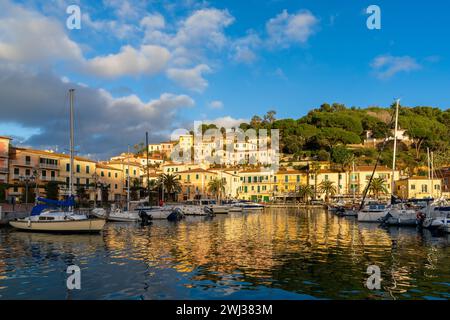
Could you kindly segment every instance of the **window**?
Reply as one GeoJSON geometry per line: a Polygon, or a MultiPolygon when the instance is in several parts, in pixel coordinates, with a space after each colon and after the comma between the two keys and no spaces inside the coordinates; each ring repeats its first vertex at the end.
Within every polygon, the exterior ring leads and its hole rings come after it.
{"type": "Polygon", "coordinates": [[[114,185],[115,189],[118,189],[118,185],[116,184],[114,185]]]}
{"type": "Polygon", "coordinates": [[[296,178],[297,182],[300,182],[300,175],[297,175],[296,178]]]}
{"type": "Polygon", "coordinates": [[[422,192],[428,192],[428,186],[424,184],[423,186],[422,184],[422,192]]]}
{"type": "Polygon", "coordinates": [[[413,183],[411,186],[411,190],[415,190],[416,188],[416,187],[413,183]]]}
{"type": "Polygon", "coordinates": [[[80,184],[80,178],[76,178],[76,185],[79,186],[80,184]]]}
{"type": "Polygon", "coordinates": [[[277,180],[277,177],[275,175],[274,177],[274,181],[276,184],[277,180]]]}
{"type": "Polygon", "coordinates": [[[199,180],[199,174],[196,174],[196,180],[199,180]]]}
{"type": "Polygon", "coordinates": [[[26,169],[25,172],[25,176],[29,177],[31,174],[30,169],[26,169]]]}
{"type": "Polygon", "coordinates": [[[118,177],[118,173],[116,172],[115,174],[115,178],[117,178],[118,177]]]}
{"type": "Polygon", "coordinates": [[[134,170],[133,173],[134,176],[136,176],[136,170],[134,170]]]}
{"type": "Polygon", "coordinates": [[[19,168],[14,168],[14,175],[19,175],[20,173],[19,168]]]}
{"type": "Polygon", "coordinates": [[[440,185],[438,184],[437,183],[434,187],[435,190],[439,190],[440,189],[440,185]]]}
{"type": "Polygon", "coordinates": [[[248,179],[248,183],[251,183],[251,177],[249,175],[248,179]]]}
{"type": "Polygon", "coordinates": [[[111,172],[108,172],[108,177],[111,178],[111,172]]]}
{"type": "Polygon", "coordinates": [[[42,177],[44,177],[44,179],[47,175],[47,174],[46,170],[43,170],[42,173],[42,177]]]}
{"type": "Polygon", "coordinates": [[[26,156],[25,159],[26,164],[30,164],[31,162],[31,157],[30,156],[26,156]]]}
{"type": "Polygon", "coordinates": [[[86,166],[86,173],[89,174],[90,172],[90,167],[88,166],[86,166]]]}
{"type": "Polygon", "coordinates": [[[187,181],[190,181],[190,175],[187,175],[187,181]]]}
{"type": "Polygon", "coordinates": [[[88,179],[86,179],[86,187],[89,187],[90,183],[90,180],[88,179]]]}
{"type": "Polygon", "coordinates": [[[325,175],[325,181],[328,181],[329,177],[328,175],[325,175]]]}
{"type": "Polygon", "coordinates": [[[66,183],[67,189],[69,186],[70,182],[70,178],[68,177],[66,177],[66,183]]]}
{"type": "Polygon", "coordinates": [[[104,171],[101,171],[101,177],[104,177],[104,171]]]}
{"type": "Polygon", "coordinates": [[[66,165],[66,172],[70,172],[70,165],[68,162],[66,165]]]}
{"type": "Polygon", "coordinates": [[[81,167],[78,163],[78,165],[76,165],[76,172],[79,173],[80,173],[81,169],[81,167]]]}
{"type": "Polygon", "coordinates": [[[51,177],[54,178],[55,176],[55,171],[51,171],[51,177]]]}

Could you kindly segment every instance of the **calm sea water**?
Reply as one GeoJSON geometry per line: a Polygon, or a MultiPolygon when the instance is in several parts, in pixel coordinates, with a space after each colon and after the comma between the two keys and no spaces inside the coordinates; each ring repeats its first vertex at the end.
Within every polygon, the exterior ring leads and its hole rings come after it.
{"type": "Polygon", "coordinates": [[[108,223],[103,235],[54,235],[19,232],[9,228],[0,229],[0,299],[450,299],[450,235],[434,235],[427,231],[419,231],[414,228],[397,228],[383,229],[374,224],[362,224],[351,218],[340,218],[320,210],[272,209],[263,213],[231,214],[210,219],[193,217],[178,223],[158,221],[145,228],[135,224],[108,223]],[[81,268],[81,290],[68,291],[66,287],[66,267],[74,264],[81,268]],[[382,275],[381,289],[373,291],[365,287],[368,265],[379,265],[382,275]]]}

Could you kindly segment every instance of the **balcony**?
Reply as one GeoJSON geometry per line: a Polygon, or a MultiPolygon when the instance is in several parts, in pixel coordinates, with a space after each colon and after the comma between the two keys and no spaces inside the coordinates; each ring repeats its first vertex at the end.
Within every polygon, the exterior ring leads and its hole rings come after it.
{"type": "Polygon", "coordinates": [[[39,180],[48,182],[51,181],[57,181],[57,177],[45,176],[46,177],[42,176],[41,176],[40,175],[39,180]]]}
{"type": "Polygon", "coordinates": [[[59,170],[59,166],[56,164],[40,163],[39,164],[39,168],[46,169],[59,170]]]}
{"type": "Polygon", "coordinates": [[[9,172],[8,167],[0,167],[0,173],[8,173],[9,172]]]}
{"type": "Polygon", "coordinates": [[[13,160],[9,163],[11,163],[11,165],[16,166],[21,166],[32,167],[36,166],[30,161],[20,160],[13,160]]]}
{"type": "Polygon", "coordinates": [[[0,157],[7,158],[9,157],[9,155],[8,151],[0,151],[0,157]]]}

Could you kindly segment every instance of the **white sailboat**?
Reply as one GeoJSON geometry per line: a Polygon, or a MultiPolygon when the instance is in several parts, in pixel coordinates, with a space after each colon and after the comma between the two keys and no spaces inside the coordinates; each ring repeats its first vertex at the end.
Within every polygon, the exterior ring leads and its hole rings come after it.
{"type": "MultiPolygon", "coordinates": [[[[20,230],[40,232],[62,232],[77,233],[88,232],[93,233],[100,232],[103,228],[106,221],[103,219],[90,219],[87,215],[73,212],[74,203],[73,198],[73,190],[74,174],[73,170],[74,166],[74,136],[73,111],[74,89],[69,89],[70,103],[70,182],[69,180],[70,188],[69,197],[66,203],[64,203],[68,208],[68,210],[56,209],[58,210],[48,210],[34,214],[30,214],[30,216],[22,219],[18,219],[14,221],[10,221],[11,226],[20,230]]],[[[63,204],[63,202],[58,204],[63,204]]]]}
{"type": "MultiPolygon", "coordinates": [[[[357,217],[358,221],[363,222],[381,222],[385,221],[386,217],[393,208],[391,202],[391,205],[387,205],[379,203],[373,203],[365,207],[357,213],[357,217]]],[[[394,177],[396,165],[396,160],[397,138],[398,127],[399,107],[400,101],[398,98],[396,101],[395,117],[394,140],[393,161],[391,181],[391,199],[395,188],[395,181],[394,177]]]]}

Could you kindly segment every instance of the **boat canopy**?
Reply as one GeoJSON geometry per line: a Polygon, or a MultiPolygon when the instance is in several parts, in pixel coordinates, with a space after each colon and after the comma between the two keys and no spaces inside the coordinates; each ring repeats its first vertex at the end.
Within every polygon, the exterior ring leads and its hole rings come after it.
{"type": "Polygon", "coordinates": [[[43,210],[52,208],[67,207],[73,207],[75,204],[74,196],[71,196],[66,199],[62,201],[55,200],[39,197],[37,198],[38,204],[34,206],[31,212],[31,216],[36,216],[41,214],[43,210]]]}

